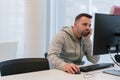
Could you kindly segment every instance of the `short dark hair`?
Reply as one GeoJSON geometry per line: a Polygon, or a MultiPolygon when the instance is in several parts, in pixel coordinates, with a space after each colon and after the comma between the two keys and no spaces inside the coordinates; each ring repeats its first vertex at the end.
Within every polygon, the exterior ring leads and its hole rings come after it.
{"type": "Polygon", "coordinates": [[[93,17],[89,14],[85,13],[82,13],[80,14],[75,17],[75,21],[79,21],[81,17],[85,17],[84,16],[91,19],[93,17]]]}

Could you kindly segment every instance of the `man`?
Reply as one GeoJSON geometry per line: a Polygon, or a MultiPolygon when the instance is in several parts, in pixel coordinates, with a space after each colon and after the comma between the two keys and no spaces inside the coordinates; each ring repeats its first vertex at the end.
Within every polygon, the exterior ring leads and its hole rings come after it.
{"type": "Polygon", "coordinates": [[[74,22],[74,26],[68,27],[64,27],[61,31],[57,33],[52,42],[50,46],[50,48],[48,54],[48,59],[50,62],[54,67],[54,68],[62,70],[69,73],[74,74],[78,71],[80,70],[78,66],[81,62],[84,55],[86,55],[87,59],[91,62],[93,63],[97,63],[99,59],[99,56],[93,56],[91,53],[91,46],[92,46],[91,42],[90,37],[92,33],[92,29],[90,28],[91,24],[91,20],[92,16],[88,14],[84,13],[77,15],[74,22]]]}

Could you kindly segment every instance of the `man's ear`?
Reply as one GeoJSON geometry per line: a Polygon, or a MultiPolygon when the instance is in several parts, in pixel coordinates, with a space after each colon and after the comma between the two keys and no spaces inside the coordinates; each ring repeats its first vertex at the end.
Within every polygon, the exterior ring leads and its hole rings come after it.
{"type": "Polygon", "coordinates": [[[74,26],[77,26],[77,24],[78,23],[74,22],[74,26]]]}

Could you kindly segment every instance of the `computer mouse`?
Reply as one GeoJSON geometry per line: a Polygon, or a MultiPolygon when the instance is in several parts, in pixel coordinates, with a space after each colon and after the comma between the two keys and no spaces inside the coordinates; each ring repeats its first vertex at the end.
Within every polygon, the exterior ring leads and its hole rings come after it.
{"type": "Polygon", "coordinates": [[[79,71],[75,72],[75,74],[80,74],[81,72],[82,71],[79,71]]]}

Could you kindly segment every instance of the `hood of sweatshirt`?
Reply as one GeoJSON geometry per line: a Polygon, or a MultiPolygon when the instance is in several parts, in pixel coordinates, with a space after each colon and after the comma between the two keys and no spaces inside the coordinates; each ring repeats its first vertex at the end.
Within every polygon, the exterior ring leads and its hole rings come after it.
{"type": "Polygon", "coordinates": [[[71,38],[72,39],[75,41],[78,40],[75,36],[73,32],[73,26],[69,27],[65,26],[67,27],[64,27],[60,30],[66,32],[71,38]]]}

